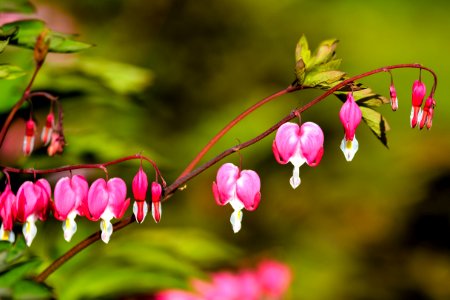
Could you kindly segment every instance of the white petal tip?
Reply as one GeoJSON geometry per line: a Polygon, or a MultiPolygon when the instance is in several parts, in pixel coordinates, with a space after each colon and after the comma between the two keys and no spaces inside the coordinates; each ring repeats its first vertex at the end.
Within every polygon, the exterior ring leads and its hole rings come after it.
{"type": "Polygon", "coordinates": [[[291,177],[289,182],[293,189],[295,189],[300,185],[301,181],[299,177],[298,178],[292,177],[291,177]]]}
{"type": "Polygon", "coordinates": [[[64,221],[63,222],[62,226],[64,234],[64,239],[68,242],[72,241],[71,240],[71,239],[77,230],[77,226],[75,221],[73,220],[75,219],[69,219],[69,218],[64,221]]]}
{"type": "Polygon", "coordinates": [[[102,220],[101,219],[100,227],[102,232],[101,234],[101,238],[103,242],[107,244],[108,243],[113,232],[113,227],[110,221],[102,220]]]}
{"type": "Polygon", "coordinates": [[[243,214],[241,210],[236,211],[236,209],[232,214],[230,218],[230,221],[232,225],[233,232],[236,233],[240,231],[243,214]]]}
{"type": "Polygon", "coordinates": [[[352,161],[355,155],[358,150],[359,146],[359,144],[355,136],[353,140],[347,141],[344,136],[344,138],[341,143],[340,148],[342,151],[345,157],[345,158],[348,162],[352,161]]]}
{"type": "Polygon", "coordinates": [[[23,225],[23,230],[22,230],[26,243],[27,246],[30,247],[37,233],[37,228],[34,222],[28,221],[23,225]]]}

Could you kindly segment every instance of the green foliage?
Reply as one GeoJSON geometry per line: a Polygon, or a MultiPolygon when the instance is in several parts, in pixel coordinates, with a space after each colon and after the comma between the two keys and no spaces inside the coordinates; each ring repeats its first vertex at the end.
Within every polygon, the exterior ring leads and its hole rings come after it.
{"type": "Polygon", "coordinates": [[[35,9],[33,5],[27,0],[4,0],[0,1],[0,13],[4,12],[7,13],[13,12],[18,13],[31,13],[35,11],[35,9]]]}
{"type": "Polygon", "coordinates": [[[193,277],[200,278],[204,276],[204,270],[225,263],[230,264],[239,253],[236,249],[225,243],[213,235],[206,232],[187,228],[177,229],[151,229],[151,220],[146,220],[146,224],[138,225],[125,231],[114,233],[112,239],[108,245],[104,245],[100,242],[90,247],[89,251],[69,262],[49,278],[59,298],[64,299],[82,299],[124,295],[132,295],[138,293],[150,293],[157,290],[168,288],[187,288],[189,279],[193,277]]]}
{"type": "Polygon", "coordinates": [[[6,64],[0,64],[0,79],[14,79],[22,76],[26,74],[20,67],[14,65],[6,64]]]}
{"type": "Polygon", "coordinates": [[[48,287],[43,284],[36,283],[30,278],[41,264],[40,260],[26,255],[27,248],[24,240],[21,236],[14,245],[7,242],[0,242],[0,297],[4,297],[18,299],[51,299],[52,294],[48,287]]]}
{"type": "MultiPolygon", "coordinates": [[[[46,29],[45,22],[35,19],[30,20],[23,20],[5,24],[0,29],[4,32],[9,32],[13,30],[17,30],[16,34],[9,39],[9,45],[12,45],[30,49],[34,49],[37,37],[46,29]]],[[[46,40],[49,44],[48,52],[63,53],[72,53],[84,50],[93,46],[94,45],[74,40],[76,36],[57,32],[51,31],[46,35],[46,40]]]]}
{"type": "MultiPolygon", "coordinates": [[[[296,61],[296,73],[298,84],[307,87],[328,90],[340,84],[345,80],[349,78],[346,73],[338,70],[342,59],[336,58],[335,51],[337,46],[338,40],[334,39],[323,41],[312,56],[305,36],[303,35],[297,44],[295,53],[296,61]]],[[[360,83],[352,83],[338,90],[334,93],[341,101],[345,102],[348,93],[352,91],[356,102],[360,106],[362,113],[364,122],[368,125],[370,129],[383,144],[387,147],[387,140],[386,133],[389,129],[386,119],[381,114],[373,109],[389,102],[389,100],[385,97],[375,93],[370,88],[366,87],[360,83]]]]}

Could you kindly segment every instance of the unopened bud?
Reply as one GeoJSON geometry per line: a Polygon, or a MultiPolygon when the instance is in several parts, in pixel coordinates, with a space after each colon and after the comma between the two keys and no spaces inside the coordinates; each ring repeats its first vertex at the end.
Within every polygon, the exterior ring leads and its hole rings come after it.
{"type": "Polygon", "coordinates": [[[31,119],[29,119],[26,123],[25,134],[23,142],[23,153],[28,156],[33,151],[35,138],[36,126],[35,122],[31,119]]]}
{"type": "Polygon", "coordinates": [[[162,212],[161,199],[162,192],[162,188],[160,184],[156,182],[152,182],[152,188],[151,186],[152,192],[152,215],[156,223],[160,222],[162,212]]]}
{"type": "Polygon", "coordinates": [[[42,130],[41,137],[41,141],[45,144],[43,145],[47,145],[50,143],[54,125],[54,117],[53,113],[49,113],[47,116],[46,123],[43,129],[42,130]]]}
{"type": "Polygon", "coordinates": [[[36,64],[41,65],[45,60],[49,47],[49,42],[46,38],[49,31],[50,30],[46,29],[45,30],[41,32],[39,36],[37,38],[36,43],[34,49],[34,57],[36,64]]]}

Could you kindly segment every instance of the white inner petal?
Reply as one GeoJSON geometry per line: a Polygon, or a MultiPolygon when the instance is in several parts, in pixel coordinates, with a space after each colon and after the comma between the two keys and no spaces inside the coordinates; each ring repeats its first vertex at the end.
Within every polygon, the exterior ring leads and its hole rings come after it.
{"type": "Polygon", "coordinates": [[[347,141],[344,137],[341,143],[340,148],[344,154],[345,157],[347,161],[351,161],[358,150],[359,146],[359,144],[355,136],[352,141],[347,141]]]}
{"type": "Polygon", "coordinates": [[[4,241],[9,241],[10,243],[14,243],[15,239],[15,235],[13,231],[4,230],[3,223],[0,228],[0,239],[4,241]]]}
{"type": "Polygon", "coordinates": [[[35,224],[35,220],[34,215],[32,215],[28,217],[26,222],[23,226],[22,232],[26,241],[27,246],[29,247],[34,239],[37,233],[37,228],[35,224]]]}
{"type": "Polygon", "coordinates": [[[240,210],[234,210],[230,218],[230,222],[231,222],[234,233],[236,233],[240,231],[241,227],[241,223],[243,215],[242,211],[240,210]]]}
{"type": "Polygon", "coordinates": [[[106,220],[102,219],[100,223],[100,227],[102,232],[101,235],[101,239],[102,239],[104,243],[108,243],[113,232],[113,227],[110,221],[111,220],[106,220]]]}
{"type": "Polygon", "coordinates": [[[77,225],[75,221],[76,214],[74,214],[70,213],[65,221],[64,220],[62,226],[64,233],[64,239],[68,242],[70,242],[71,239],[77,230],[77,225]]]}

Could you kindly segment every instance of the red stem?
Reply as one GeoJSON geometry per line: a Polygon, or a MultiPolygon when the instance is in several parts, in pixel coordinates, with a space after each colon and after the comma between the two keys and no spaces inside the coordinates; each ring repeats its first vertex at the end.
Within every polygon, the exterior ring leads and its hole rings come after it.
{"type": "Polygon", "coordinates": [[[29,82],[20,100],[14,105],[1,129],[0,134],[0,149],[3,144],[7,132],[12,121],[14,117],[17,112],[28,98],[29,98],[30,94],[31,87],[42,65],[43,64],[37,64],[35,69],[29,82]]]}
{"type": "MultiPolygon", "coordinates": [[[[259,135],[252,139],[226,150],[214,158],[195,169],[186,173],[186,170],[194,167],[197,162],[203,157],[211,146],[233,126],[258,107],[280,96],[293,91],[302,89],[303,87],[291,86],[264,99],[253,106],[237,117],[216,135],[194,159],[189,165],[175,181],[164,189],[164,200],[166,200],[181,186],[227,156],[235,152],[254,144],[267,136],[276,130],[284,123],[298,116],[303,112],[338,90],[359,79],[378,73],[399,68],[420,68],[428,71],[434,76],[434,82],[431,93],[434,93],[437,85],[437,77],[434,71],[419,64],[400,64],[377,69],[350,78],[343,81],[313,100],[301,107],[296,109],[282,119],[277,123],[259,135]]],[[[45,270],[35,278],[36,281],[42,282],[65,262],[79,252],[102,237],[99,230],[75,246],[55,261],[45,270]]],[[[115,223],[113,227],[115,231],[125,227],[132,223],[134,219],[130,217],[121,221],[115,223]]],[[[103,166],[121,162],[129,159],[140,158],[139,154],[131,157],[116,160],[102,165],[103,166]]],[[[55,170],[60,171],[74,169],[74,167],[63,167],[55,170]]],[[[82,168],[86,166],[99,166],[95,165],[80,165],[76,168],[82,168]]],[[[29,173],[34,173],[36,170],[29,170],[29,173]]],[[[49,172],[39,172],[42,173],[51,173],[47,170],[49,172]]]]}

